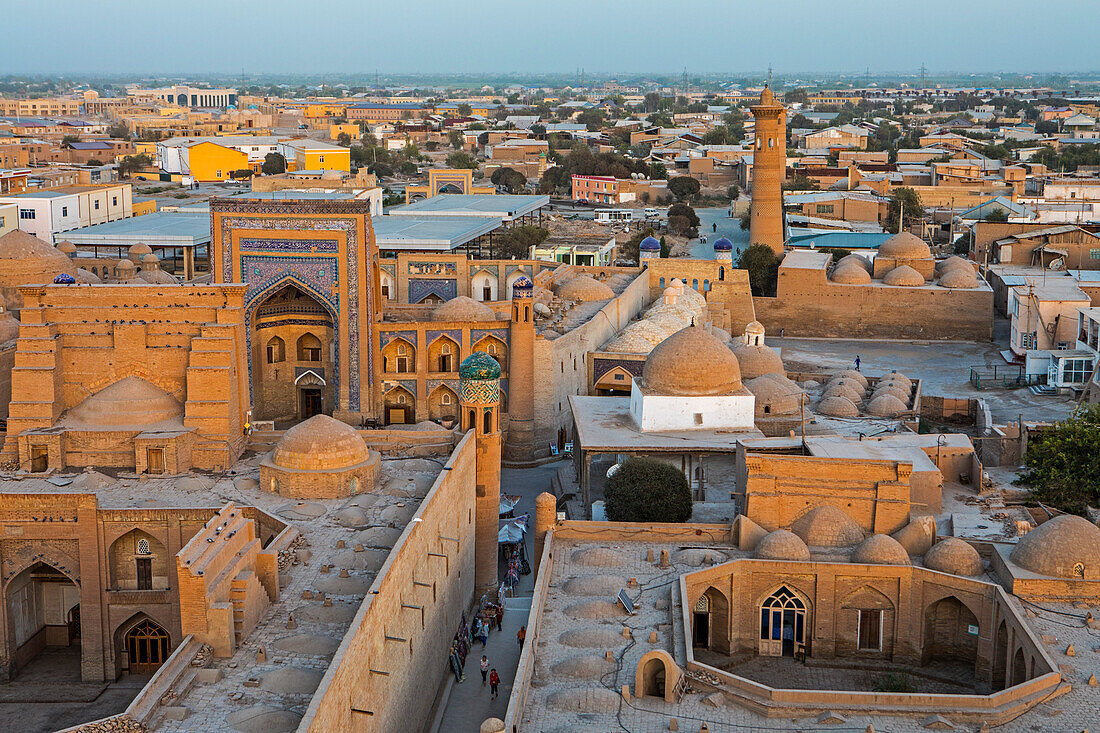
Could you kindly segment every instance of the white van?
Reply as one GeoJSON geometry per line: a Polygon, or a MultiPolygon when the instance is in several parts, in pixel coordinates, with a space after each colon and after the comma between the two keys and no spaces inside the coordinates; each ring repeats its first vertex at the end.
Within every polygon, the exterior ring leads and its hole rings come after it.
{"type": "Polygon", "coordinates": [[[655,218],[659,218],[661,215],[661,210],[657,208],[653,207],[649,207],[644,209],[644,215],[646,219],[655,218]]]}

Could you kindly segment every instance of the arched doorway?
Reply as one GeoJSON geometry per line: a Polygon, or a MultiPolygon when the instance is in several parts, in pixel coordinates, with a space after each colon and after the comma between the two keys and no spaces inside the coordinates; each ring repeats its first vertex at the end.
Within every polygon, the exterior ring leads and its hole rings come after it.
{"type": "Polygon", "coordinates": [[[1002,621],[999,626],[995,638],[994,653],[992,673],[992,690],[997,691],[1004,689],[1006,685],[1006,670],[1008,651],[1008,634],[1006,622],[1002,621]]]}
{"type": "Polygon", "coordinates": [[[336,402],[335,347],[334,317],[326,305],[303,286],[293,283],[287,283],[273,291],[256,305],[251,321],[252,370],[254,419],[283,422],[282,427],[321,413],[330,414],[336,402]],[[308,372],[315,378],[308,384],[302,384],[302,376],[308,372]]]}
{"type": "Polygon", "coordinates": [[[759,654],[767,656],[794,656],[799,653],[804,653],[806,648],[808,603],[788,587],[782,586],[762,602],[760,608],[760,621],[759,654]]]}
{"type": "Polygon", "coordinates": [[[385,424],[410,424],[415,423],[415,399],[411,393],[402,387],[395,387],[384,395],[385,419],[385,424]]]}
{"type": "Polygon", "coordinates": [[[664,661],[655,658],[648,661],[643,668],[644,684],[643,696],[665,697],[666,688],[666,674],[664,661]]]}
{"type": "Polygon", "coordinates": [[[158,624],[146,617],[131,626],[125,635],[125,649],[127,656],[129,673],[134,674],[152,674],[168,659],[171,647],[169,634],[158,624]]]}
{"type": "Polygon", "coordinates": [[[1020,684],[1026,681],[1028,677],[1027,672],[1027,667],[1025,658],[1022,649],[1017,649],[1013,657],[1011,672],[1011,687],[1020,684]]]}
{"type": "Polygon", "coordinates": [[[479,301],[493,301],[497,300],[497,278],[489,272],[483,270],[474,275],[471,281],[471,297],[479,301]]]}
{"type": "Polygon", "coordinates": [[[116,590],[157,590],[167,588],[169,575],[169,556],[161,542],[144,531],[135,528],[120,537],[112,543],[108,551],[110,588],[116,590]]]}
{"type": "Polygon", "coordinates": [[[462,194],[463,192],[462,188],[454,184],[448,183],[443,185],[438,189],[437,194],[462,194]]]}
{"type": "Polygon", "coordinates": [[[506,348],[504,342],[500,339],[494,336],[485,336],[474,345],[473,351],[479,351],[487,354],[491,356],[500,364],[502,372],[507,370],[506,348]]]}
{"type": "Polygon", "coordinates": [[[457,372],[461,359],[458,343],[446,336],[441,336],[428,345],[428,366],[430,372],[445,373],[457,372]]]}
{"type": "Polygon", "coordinates": [[[439,385],[429,396],[429,419],[438,422],[449,421],[452,426],[457,421],[458,411],[458,398],[454,391],[445,385],[439,385]]]}
{"type": "Polygon", "coordinates": [[[697,601],[693,609],[692,626],[692,641],[694,647],[708,649],[722,653],[728,653],[728,602],[724,594],[712,587],[706,590],[697,601]]]}
{"type": "Polygon", "coordinates": [[[70,660],[77,670],[78,678],[80,665],[80,589],[68,575],[44,562],[36,562],[8,581],[4,591],[7,615],[7,637],[10,661],[15,670],[20,670],[31,664],[47,649],[62,651],[67,648],[72,650],[70,660]]]}
{"type": "Polygon", "coordinates": [[[924,642],[922,658],[924,664],[934,659],[972,664],[976,663],[979,632],[978,620],[972,611],[960,600],[952,595],[931,604],[924,614],[924,642]]]}

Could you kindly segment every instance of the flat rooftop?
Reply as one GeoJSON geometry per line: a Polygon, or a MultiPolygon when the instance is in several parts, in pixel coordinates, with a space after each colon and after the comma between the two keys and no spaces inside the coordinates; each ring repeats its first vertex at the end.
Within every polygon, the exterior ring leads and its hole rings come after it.
{"type": "Polygon", "coordinates": [[[395,250],[451,251],[502,226],[503,222],[499,217],[449,216],[429,216],[423,217],[387,215],[373,218],[372,222],[378,247],[382,250],[395,250]]]}
{"type": "Polygon", "coordinates": [[[153,246],[191,247],[209,243],[211,239],[209,214],[205,212],[158,212],[149,214],[81,228],[60,235],[75,245],[128,245],[140,242],[153,246]]]}
{"type": "Polygon", "coordinates": [[[386,213],[396,216],[472,216],[476,217],[495,216],[507,221],[532,213],[549,204],[549,195],[503,195],[481,194],[441,194],[393,209],[386,213]]]}
{"type": "Polygon", "coordinates": [[[577,431],[576,440],[578,447],[586,451],[631,453],[638,452],[735,452],[739,441],[763,436],[758,429],[737,431],[728,430],[642,431],[630,415],[630,397],[617,397],[574,395],[569,398],[577,431]]]}

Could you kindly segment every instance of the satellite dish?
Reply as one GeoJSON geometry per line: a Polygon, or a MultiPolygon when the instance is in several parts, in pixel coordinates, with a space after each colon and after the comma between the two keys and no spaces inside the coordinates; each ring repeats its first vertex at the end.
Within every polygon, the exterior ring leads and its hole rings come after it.
{"type": "Polygon", "coordinates": [[[1065,265],[1064,258],[1057,258],[1049,263],[1049,268],[1053,271],[1059,271],[1064,269],[1065,265]]]}
{"type": "Polygon", "coordinates": [[[622,465],[621,463],[617,463],[609,468],[606,473],[606,477],[609,479],[617,473],[621,469],[622,465]]]}

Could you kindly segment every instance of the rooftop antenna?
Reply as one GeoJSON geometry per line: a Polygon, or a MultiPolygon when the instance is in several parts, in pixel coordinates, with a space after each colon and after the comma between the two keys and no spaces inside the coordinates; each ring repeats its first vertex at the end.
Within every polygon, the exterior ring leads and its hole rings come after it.
{"type": "Polygon", "coordinates": [[[926,76],[927,68],[923,62],[920,68],[921,82],[921,86],[922,96],[926,86],[926,76]]]}
{"type": "Polygon", "coordinates": [[[773,69],[770,63],[768,69],[767,82],[767,86],[771,89],[773,78],[773,69]]]}

